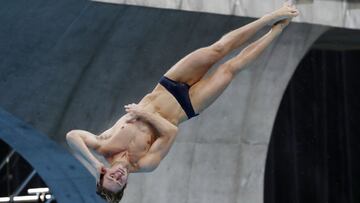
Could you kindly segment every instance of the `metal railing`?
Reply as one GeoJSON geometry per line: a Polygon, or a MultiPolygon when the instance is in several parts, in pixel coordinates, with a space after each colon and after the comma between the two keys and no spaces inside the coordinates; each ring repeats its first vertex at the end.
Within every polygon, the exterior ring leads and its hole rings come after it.
{"type": "MultiPolygon", "coordinates": [[[[50,193],[50,189],[46,187],[42,188],[28,188],[27,191],[28,195],[23,196],[25,195],[20,196],[20,193],[27,187],[29,183],[37,174],[37,173],[33,168],[30,173],[26,176],[16,188],[14,192],[10,192],[10,191],[9,187],[7,193],[11,193],[11,195],[7,197],[0,197],[0,202],[37,202],[50,203],[54,201],[55,200],[54,196],[50,193]]],[[[0,170],[1,170],[6,166],[10,164],[11,159],[16,152],[12,149],[3,159],[1,162],[0,166],[0,170]]],[[[7,172],[6,177],[10,177],[10,173],[8,169],[7,172]]]]}

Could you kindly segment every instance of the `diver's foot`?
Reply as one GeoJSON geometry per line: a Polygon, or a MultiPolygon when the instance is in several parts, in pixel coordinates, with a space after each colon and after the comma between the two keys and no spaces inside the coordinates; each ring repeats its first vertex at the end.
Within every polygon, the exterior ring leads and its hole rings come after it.
{"type": "Polygon", "coordinates": [[[299,11],[298,10],[295,6],[296,5],[292,5],[288,2],[286,2],[282,7],[276,10],[269,14],[269,15],[271,18],[270,22],[267,24],[272,25],[273,25],[280,21],[287,19],[291,19],[299,15],[299,11]]]}

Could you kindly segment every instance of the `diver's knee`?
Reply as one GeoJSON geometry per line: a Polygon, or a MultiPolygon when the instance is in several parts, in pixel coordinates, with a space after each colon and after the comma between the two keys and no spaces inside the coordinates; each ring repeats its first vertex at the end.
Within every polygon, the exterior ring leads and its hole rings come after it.
{"type": "Polygon", "coordinates": [[[224,77],[229,78],[227,79],[232,80],[235,76],[237,72],[236,73],[236,68],[234,63],[228,62],[224,63],[220,68],[220,70],[223,76],[224,77]]]}
{"type": "Polygon", "coordinates": [[[228,49],[225,43],[220,40],[221,41],[216,42],[210,46],[209,45],[209,49],[211,49],[213,53],[217,55],[218,57],[219,58],[220,58],[226,55],[228,51],[227,51],[228,49]]]}

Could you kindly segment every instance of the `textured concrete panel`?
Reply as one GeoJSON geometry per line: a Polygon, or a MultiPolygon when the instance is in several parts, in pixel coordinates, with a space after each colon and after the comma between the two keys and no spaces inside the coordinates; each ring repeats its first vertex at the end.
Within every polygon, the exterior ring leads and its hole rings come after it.
{"type": "Polygon", "coordinates": [[[266,157],[267,151],[267,144],[241,144],[240,148],[241,148],[240,154],[242,158],[239,158],[239,166],[240,170],[238,175],[238,179],[234,180],[238,185],[238,191],[236,192],[237,196],[237,203],[256,203],[263,202],[264,175],[265,169],[265,165],[264,161],[266,157]]]}
{"type": "Polygon", "coordinates": [[[237,178],[241,170],[238,166],[240,146],[237,144],[219,144],[216,143],[212,144],[197,144],[195,148],[194,155],[190,177],[188,199],[188,203],[199,203],[216,202],[231,203],[236,202],[237,186],[237,182],[233,180],[237,178]]]}
{"type": "MultiPolygon", "coordinates": [[[[280,0],[273,1],[253,0],[224,0],[220,1],[216,0],[157,0],[150,1],[142,0],[95,0],[95,1],[111,3],[146,6],[160,8],[175,9],[191,11],[206,12],[229,15],[252,17],[260,17],[282,5],[286,1],[280,0]]],[[[347,28],[360,29],[360,3],[356,0],[351,1],[333,0],[293,0],[297,5],[301,13],[299,17],[294,20],[297,22],[302,22],[347,28]]]]}
{"type": "Polygon", "coordinates": [[[125,193],[124,202],[134,202],[132,203],[141,202],[145,203],[152,202],[165,202],[184,203],[188,202],[187,195],[191,190],[189,186],[191,179],[192,166],[194,163],[192,155],[195,149],[195,144],[191,143],[175,143],[170,154],[166,157],[164,161],[155,171],[150,174],[135,174],[130,176],[129,193],[125,193]],[[142,199],[134,198],[132,194],[137,195],[131,190],[139,191],[139,186],[141,186],[142,195],[142,199]]]}

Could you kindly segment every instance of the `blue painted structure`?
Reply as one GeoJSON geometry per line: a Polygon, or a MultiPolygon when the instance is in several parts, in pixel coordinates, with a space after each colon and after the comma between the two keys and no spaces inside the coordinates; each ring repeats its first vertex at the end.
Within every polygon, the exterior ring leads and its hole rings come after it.
{"type": "Polygon", "coordinates": [[[43,134],[37,131],[27,124],[13,116],[0,108],[0,138],[13,148],[18,153],[25,159],[27,160],[43,179],[48,186],[58,202],[61,203],[69,202],[74,203],[97,203],[104,202],[95,194],[95,180],[87,171],[70,153],[43,134]]]}

